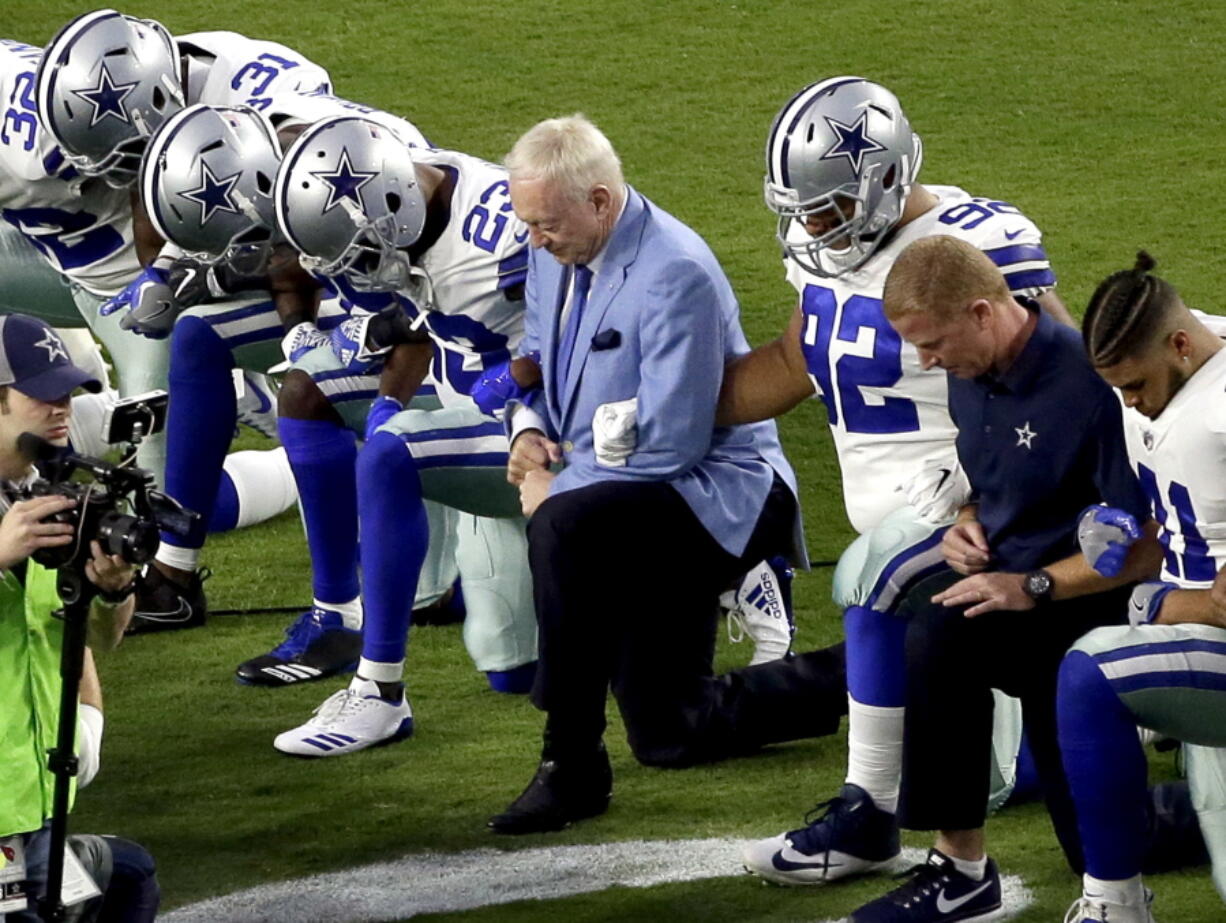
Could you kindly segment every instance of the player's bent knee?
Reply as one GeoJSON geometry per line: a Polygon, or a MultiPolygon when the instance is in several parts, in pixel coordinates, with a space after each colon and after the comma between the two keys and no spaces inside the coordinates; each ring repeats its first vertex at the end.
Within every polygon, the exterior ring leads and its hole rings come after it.
{"type": "Polygon", "coordinates": [[[377,432],[367,441],[358,454],[356,471],[359,488],[364,484],[376,485],[389,476],[389,472],[402,472],[406,470],[416,470],[412,458],[402,439],[395,433],[382,430],[377,432]]]}
{"type": "Polygon", "coordinates": [[[285,376],[278,397],[278,416],[305,420],[328,420],[338,416],[321,390],[308,373],[298,369],[291,369],[285,376]]]}
{"type": "Polygon", "coordinates": [[[171,355],[172,373],[201,368],[212,368],[220,365],[228,369],[234,364],[231,353],[224,341],[203,318],[191,315],[179,317],[171,336],[171,355]]]}

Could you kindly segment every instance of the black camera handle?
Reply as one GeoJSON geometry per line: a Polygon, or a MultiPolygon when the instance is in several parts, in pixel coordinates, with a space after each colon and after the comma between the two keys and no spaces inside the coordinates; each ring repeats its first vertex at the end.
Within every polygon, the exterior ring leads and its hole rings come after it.
{"type": "Polygon", "coordinates": [[[54,614],[64,622],[60,670],[62,684],[56,746],[48,753],[48,765],[55,778],[50,835],[50,852],[45,896],[40,903],[40,916],[49,923],[59,923],[66,918],[66,909],[61,899],[71,782],[78,772],[78,760],[75,749],[79,695],[86,643],[88,615],[92,599],[98,592],[96,587],[85,578],[82,564],[73,563],[59,569],[57,576],[57,589],[64,606],[54,614]]]}

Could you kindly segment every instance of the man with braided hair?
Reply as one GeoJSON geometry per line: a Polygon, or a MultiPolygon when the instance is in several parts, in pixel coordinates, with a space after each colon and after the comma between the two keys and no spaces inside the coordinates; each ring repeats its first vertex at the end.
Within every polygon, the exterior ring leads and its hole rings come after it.
{"type": "MultiPolygon", "coordinates": [[[[1215,885],[1226,896],[1226,749],[1226,695],[1226,495],[1221,486],[1226,467],[1226,410],[1220,397],[1226,384],[1226,350],[1221,339],[1188,310],[1172,285],[1152,273],[1155,261],[1142,251],[1133,270],[1113,273],[1097,287],[1084,318],[1083,337],[1092,365],[1122,400],[1128,457],[1152,505],[1165,558],[1159,580],[1138,584],[1128,607],[1130,625],[1096,628],[1077,642],[1061,664],[1057,705],[1061,751],[1075,804],[1086,866],[1082,894],[1068,915],[1073,922],[1151,923],[1152,893],[1142,885],[1141,870],[1146,837],[1146,761],[1135,729],[1138,724],[1184,741],[1193,800],[1213,860],[1215,885]]],[[[1121,511],[1096,509],[1084,516],[1082,548],[1099,571],[1110,572],[1112,553],[1091,535],[1103,531],[1091,522],[1110,523],[1135,535],[1135,525],[1121,511]]]]}

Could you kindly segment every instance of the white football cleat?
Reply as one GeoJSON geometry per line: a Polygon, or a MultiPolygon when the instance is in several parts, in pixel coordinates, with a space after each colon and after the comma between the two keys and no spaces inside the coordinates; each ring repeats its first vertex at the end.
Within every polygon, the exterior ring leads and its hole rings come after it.
{"type": "Polygon", "coordinates": [[[355,679],[349,688],[340,690],[325,700],[305,724],[277,736],[273,744],[277,750],[292,756],[312,758],[342,755],[404,739],[412,735],[414,727],[411,709],[403,692],[399,702],[391,702],[370,691],[377,688],[372,681],[355,679]]]}
{"type": "Polygon", "coordinates": [[[750,666],[783,658],[789,653],[795,629],[791,601],[792,570],[781,557],[761,562],[746,574],[735,591],[729,591],[721,595],[720,604],[727,611],[729,638],[735,643],[740,641],[747,635],[753,640],[755,647],[750,666]]]}

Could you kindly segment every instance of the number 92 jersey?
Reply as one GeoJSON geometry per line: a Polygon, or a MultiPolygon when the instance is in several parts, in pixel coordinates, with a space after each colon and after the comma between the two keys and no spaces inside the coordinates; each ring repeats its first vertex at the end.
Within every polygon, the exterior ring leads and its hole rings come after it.
{"type": "Polygon", "coordinates": [[[1160,527],[1159,538],[1165,552],[1162,579],[1186,588],[1207,589],[1226,560],[1226,401],[1221,400],[1226,384],[1226,347],[1205,363],[1180,389],[1155,421],[1125,406],[1123,416],[1128,455],[1160,527]]]}
{"type": "MultiPolygon", "coordinates": [[[[940,200],[932,209],[905,225],[859,270],[837,278],[818,278],[787,260],[786,277],[800,294],[802,352],[816,393],[825,405],[842,473],[845,506],[850,523],[862,534],[906,501],[898,490],[927,464],[955,461],[955,427],[948,413],[946,372],[938,368],[922,370],[917,351],[893,330],[882,312],[883,283],[895,259],[912,241],[939,233],[958,237],[980,248],[999,266],[1013,294],[1034,297],[1056,285],[1037,227],[1016,208],[1004,202],[974,197],[954,186],[926,186],[940,200]]],[[[806,233],[794,222],[793,233],[806,233]]]]}
{"type": "MultiPolygon", "coordinates": [[[[415,161],[435,167],[450,175],[454,183],[448,222],[437,240],[431,243],[418,262],[431,278],[434,308],[424,320],[437,345],[432,369],[441,402],[448,406],[471,401],[467,393],[483,370],[509,360],[523,335],[524,308],[523,287],[527,273],[527,228],[512,212],[506,170],[464,153],[434,149],[413,153],[415,161]]],[[[415,286],[403,293],[414,305],[422,303],[421,293],[415,286]]]]}

